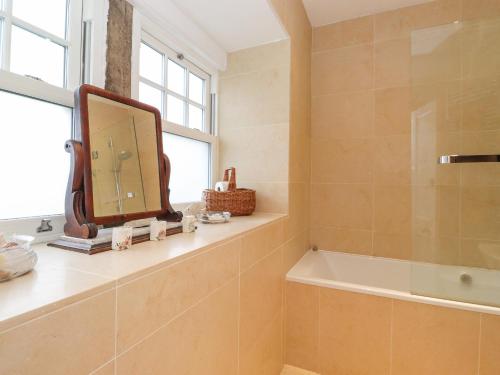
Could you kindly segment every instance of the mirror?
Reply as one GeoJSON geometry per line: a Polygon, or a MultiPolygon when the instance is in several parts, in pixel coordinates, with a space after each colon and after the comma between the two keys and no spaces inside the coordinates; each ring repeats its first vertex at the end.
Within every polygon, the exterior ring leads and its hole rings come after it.
{"type": "MultiPolygon", "coordinates": [[[[155,217],[159,219],[177,223],[181,221],[182,214],[173,210],[169,200],[170,163],[168,157],[163,153],[161,119],[160,113],[156,108],[90,85],[82,85],[75,93],[75,139],[66,142],[65,148],[71,155],[71,166],[66,195],[65,211],[66,223],[64,227],[66,238],[52,245],[91,254],[110,249],[110,243],[95,241],[88,242],[72,241],[71,238],[86,239],[95,239],[98,235],[98,225],[115,226],[130,221],[155,217]],[[76,243],[82,245],[78,249],[76,243]]],[[[166,235],[179,233],[182,229],[176,224],[172,224],[166,235]]],[[[148,233],[133,237],[134,243],[149,240],[148,233]]]]}
{"type": "Polygon", "coordinates": [[[93,94],[88,94],[88,118],[91,161],[91,178],[93,197],[93,212],[95,218],[136,213],[161,211],[161,201],[160,178],[155,113],[115,101],[93,94]]]}

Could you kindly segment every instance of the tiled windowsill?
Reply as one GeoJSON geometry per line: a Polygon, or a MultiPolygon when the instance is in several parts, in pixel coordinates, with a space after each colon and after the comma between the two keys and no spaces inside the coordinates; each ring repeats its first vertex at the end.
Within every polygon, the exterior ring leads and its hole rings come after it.
{"type": "Polygon", "coordinates": [[[199,253],[254,229],[280,219],[286,215],[278,214],[257,213],[248,217],[234,217],[229,224],[211,225],[199,224],[196,233],[174,235],[161,242],[147,242],[135,245],[130,249],[122,252],[110,251],[89,256],[84,254],[38,245],[34,247],[39,257],[37,266],[31,273],[7,282],[0,283],[0,333],[37,317],[110,289],[143,275],[199,253]]]}

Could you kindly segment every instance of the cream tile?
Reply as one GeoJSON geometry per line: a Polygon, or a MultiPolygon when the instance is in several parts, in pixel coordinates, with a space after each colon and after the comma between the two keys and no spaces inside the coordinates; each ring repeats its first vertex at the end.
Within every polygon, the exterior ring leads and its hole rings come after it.
{"type": "Polygon", "coordinates": [[[113,360],[90,374],[88,375],[115,375],[115,361],[113,360]]]}
{"type": "Polygon", "coordinates": [[[411,113],[410,109],[411,95],[411,90],[408,86],[401,88],[395,88],[375,91],[375,122],[374,131],[376,136],[384,136],[410,134],[411,130],[411,113]]]}
{"type": "Polygon", "coordinates": [[[367,16],[363,17],[319,27],[313,29],[313,46],[312,48],[314,52],[348,46],[361,44],[365,44],[373,42],[373,16],[367,16]]]}
{"type": "Polygon", "coordinates": [[[306,370],[291,366],[287,365],[285,365],[282,372],[281,371],[281,375],[320,375],[306,370]]]}
{"type": "Polygon", "coordinates": [[[479,340],[479,314],[455,309],[448,309],[430,305],[394,300],[393,340],[393,375],[431,374],[450,375],[473,374],[477,373],[479,340]]]}
{"type": "Polygon", "coordinates": [[[372,230],[363,230],[329,227],[318,225],[316,225],[310,228],[310,240],[311,244],[318,246],[319,249],[333,251],[337,251],[367,255],[372,255],[372,230]]]}
{"type": "Polygon", "coordinates": [[[239,254],[241,247],[241,240],[237,239],[210,250],[204,253],[148,275],[119,287],[117,292],[118,298],[117,309],[118,327],[117,348],[119,354],[154,331],[216,289],[238,275],[239,254]]]}
{"type": "MultiPolygon", "coordinates": [[[[240,355],[248,355],[252,358],[251,352],[257,347],[260,340],[264,340],[266,326],[270,330],[276,317],[281,311],[282,303],[282,288],[283,284],[282,267],[282,253],[280,248],[264,259],[242,274],[240,280],[240,355]]],[[[251,368],[250,360],[245,365],[251,368]]],[[[245,359],[240,356],[241,361],[245,359]]]]}
{"type": "Polygon", "coordinates": [[[280,310],[272,320],[263,327],[260,331],[256,341],[253,345],[240,351],[239,370],[239,375],[252,375],[256,374],[263,375],[272,375],[279,374],[283,367],[282,358],[282,314],[280,310]]]}
{"type": "Polygon", "coordinates": [[[237,181],[239,187],[252,189],[256,190],[256,213],[287,213],[289,209],[288,204],[289,201],[288,182],[263,182],[247,181],[241,179],[237,181]]]}
{"type": "Polygon", "coordinates": [[[245,49],[230,53],[228,55],[227,67],[225,71],[219,73],[219,77],[226,78],[231,76],[245,74],[271,69],[289,68],[290,64],[290,39],[263,45],[252,48],[245,49]]]}
{"type": "Polygon", "coordinates": [[[408,260],[412,260],[412,238],[411,234],[405,233],[399,234],[374,232],[373,239],[373,255],[379,257],[399,259],[408,260]]]}
{"type": "Polygon", "coordinates": [[[252,73],[219,79],[219,96],[218,100],[219,110],[219,121],[220,133],[223,134],[226,129],[236,127],[287,123],[289,120],[289,88],[290,72],[288,68],[282,68],[257,71],[252,73]]]}
{"type": "Polygon", "coordinates": [[[373,201],[371,185],[365,184],[311,184],[311,224],[316,225],[330,226],[342,228],[371,230],[372,226],[372,207],[373,201]]]}
{"type": "Polygon", "coordinates": [[[218,290],[200,303],[152,335],[117,358],[117,375],[134,374],[170,374],[203,375],[237,374],[238,328],[238,281],[234,280],[218,290]]]}
{"type": "Polygon", "coordinates": [[[403,135],[380,137],[375,137],[373,152],[374,152],[373,165],[374,183],[380,185],[410,185],[411,147],[411,143],[410,134],[403,135]]]}
{"type": "Polygon", "coordinates": [[[481,314],[481,339],[480,346],[481,350],[480,355],[479,375],[494,375],[500,373],[500,361],[498,355],[498,349],[500,346],[500,317],[486,314],[481,314]]]}
{"type": "Polygon", "coordinates": [[[319,287],[296,283],[286,282],[286,330],[285,334],[286,350],[286,363],[295,366],[312,371],[319,371],[319,359],[318,355],[319,345],[319,287]]]}
{"type": "Polygon", "coordinates": [[[371,374],[378,375],[389,374],[390,368],[391,324],[391,312],[392,300],[363,294],[347,292],[326,288],[320,288],[320,374],[325,375],[362,374],[371,374]]]}
{"type": "Polygon", "coordinates": [[[244,181],[265,182],[285,182],[288,178],[289,142],[289,123],[271,125],[270,126],[248,127],[233,128],[221,130],[219,145],[221,154],[219,160],[220,172],[230,167],[235,167],[237,172],[237,179],[244,181]],[[256,168],[256,166],[265,166],[265,168],[256,168]]]}
{"type": "Polygon", "coordinates": [[[240,259],[240,272],[243,272],[260,260],[284,244],[285,240],[284,235],[284,224],[282,220],[276,222],[254,230],[242,237],[242,247],[240,259]]]}
{"type": "Polygon", "coordinates": [[[460,241],[458,237],[432,237],[420,235],[413,236],[412,260],[424,262],[448,265],[458,265],[463,264],[460,260],[460,241]]]}
{"type": "Polygon", "coordinates": [[[374,191],[374,231],[387,234],[407,234],[411,233],[412,214],[412,190],[410,186],[375,186],[374,191]]]}
{"type": "Polygon", "coordinates": [[[447,24],[461,19],[461,9],[460,4],[461,0],[437,0],[414,6],[381,13],[375,16],[375,39],[378,41],[405,37],[409,37],[413,30],[428,28],[433,26],[447,24]]]}
{"type": "Polygon", "coordinates": [[[462,187],[461,196],[462,203],[461,208],[461,225],[463,237],[483,239],[500,240],[500,223],[497,219],[500,206],[500,187],[481,187],[462,187]]]}
{"type": "Polygon", "coordinates": [[[464,80],[463,84],[463,91],[464,93],[462,102],[463,106],[463,122],[462,129],[468,131],[478,131],[499,130],[500,126],[499,122],[500,118],[500,81],[492,77],[481,79],[464,80]]]}
{"type": "Polygon", "coordinates": [[[489,269],[500,270],[500,241],[495,241],[479,239],[461,239],[460,256],[460,264],[471,267],[477,267],[489,269]]]}
{"type": "Polygon", "coordinates": [[[413,85],[428,84],[432,84],[438,82],[448,82],[460,79],[462,71],[462,61],[461,57],[462,41],[462,24],[452,23],[429,29],[418,30],[412,33],[411,44],[411,76],[413,85]],[[442,41],[439,45],[437,41],[442,41]]]}
{"type": "Polygon", "coordinates": [[[411,64],[410,47],[410,38],[399,39],[376,43],[374,47],[374,88],[385,88],[403,86],[410,86],[410,68],[411,64]]]}
{"type": "Polygon", "coordinates": [[[333,94],[337,92],[369,89],[373,87],[373,47],[370,45],[361,45],[332,50],[324,52],[313,53],[312,60],[312,96],[333,94]]]}
{"type": "Polygon", "coordinates": [[[312,99],[312,108],[311,112],[312,120],[311,130],[313,138],[329,139],[340,138],[364,138],[371,137],[373,133],[374,99],[374,93],[370,89],[353,93],[344,93],[314,97],[312,99]]]}
{"type": "Polygon", "coordinates": [[[500,3],[496,0],[463,0],[463,19],[465,20],[482,19],[492,17],[496,17],[500,16],[500,3]]]}
{"type": "Polygon", "coordinates": [[[312,164],[311,179],[312,183],[371,183],[372,177],[373,144],[371,139],[348,139],[326,140],[317,140],[313,139],[311,142],[311,160],[312,164]]]}
{"type": "Polygon", "coordinates": [[[88,374],[114,357],[115,337],[115,291],[112,290],[71,305],[7,331],[0,334],[0,373],[5,374],[88,374]]]}
{"type": "Polygon", "coordinates": [[[309,238],[307,229],[303,229],[303,230],[293,237],[284,245],[283,250],[283,273],[287,273],[300,259],[310,247],[309,238]]]}

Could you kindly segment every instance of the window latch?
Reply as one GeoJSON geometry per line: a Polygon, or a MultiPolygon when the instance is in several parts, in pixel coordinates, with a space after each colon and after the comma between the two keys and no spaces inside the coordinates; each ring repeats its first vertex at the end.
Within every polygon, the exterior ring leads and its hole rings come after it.
{"type": "Polygon", "coordinates": [[[53,230],[53,226],[49,223],[51,223],[51,220],[47,219],[42,219],[41,222],[40,226],[36,229],[37,233],[48,232],[52,231],[53,230]]]}

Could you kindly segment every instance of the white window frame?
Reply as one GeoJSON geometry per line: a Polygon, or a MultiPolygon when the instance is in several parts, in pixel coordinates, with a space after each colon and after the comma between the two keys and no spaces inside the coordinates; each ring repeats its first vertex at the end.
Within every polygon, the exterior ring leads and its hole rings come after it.
{"type": "MultiPolygon", "coordinates": [[[[183,52],[192,50],[192,46],[179,42],[170,34],[134,10],[134,20],[132,60],[132,98],[139,100],[139,82],[145,83],[152,87],[159,89],[165,92],[163,103],[164,108],[162,114],[166,116],[166,97],[167,93],[200,107],[198,103],[191,101],[185,97],[167,89],[166,84],[160,85],[140,76],[139,72],[140,56],[140,46],[143,41],[152,48],[182,66],[196,75],[205,79],[205,97],[206,107],[203,132],[196,129],[189,128],[188,123],[184,126],[167,121],[166,118],[162,119],[162,131],[168,133],[210,144],[209,187],[213,185],[218,175],[219,140],[216,134],[216,123],[213,111],[215,106],[212,100],[215,87],[216,70],[204,65],[192,54],[183,52]],[[185,58],[180,60],[176,57],[181,53],[185,58]]],[[[173,206],[177,209],[181,209],[189,204],[194,202],[176,202],[173,206]]]]}
{"type": "MultiPolygon", "coordinates": [[[[0,0],[0,5],[4,5],[3,11],[0,7],[0,19],[3,23],[0,41],[1,52],[0,67],[0,90],[29,97],[74,109],[74,91],[80,84],[81,79],[82,37],[82,20],[93,20],[92,67],[92,83],[101,86],[104,82],[104,72],[98,69],[102,64],[97,61],[105,52],[105,36],[100,38],[102,31],[106,29],[106,16],[109,2],[105,0],[68,0],[67,27],[67,37],[63,39],[24,21],[12,16],[12,0],[0,0]],[[64,87],[55,86],[46,82],[10,72],[10,53],[11,25],[19,26],[26,30],[49,39],[67,48],[65,67],[65,83],[64,87]]],[[[0,231],[7,233],[19,233],[32,235],[36,237],[36,242],[46,242],[57,238],[62,234],[65,221],[64,213],[53,215],[45,215],[36,217],[18,218],[0,220],[0,231]],[[52,220],[53,231],[39,234],[35,230],[40,224],[42,218],[52,220]]]]}

